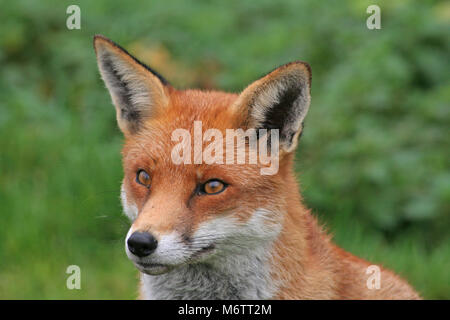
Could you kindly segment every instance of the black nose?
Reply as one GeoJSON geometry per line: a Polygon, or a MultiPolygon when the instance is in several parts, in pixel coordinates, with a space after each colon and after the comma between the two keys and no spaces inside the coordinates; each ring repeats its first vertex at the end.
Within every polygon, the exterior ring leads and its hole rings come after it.
{"type": "Polygon", "coordinates": [[[150,233],[144,232],[135,232],[127,239],[127,245],[130,252],[139,257],[149,256],[157,247],[157,241],[150,233]]]}

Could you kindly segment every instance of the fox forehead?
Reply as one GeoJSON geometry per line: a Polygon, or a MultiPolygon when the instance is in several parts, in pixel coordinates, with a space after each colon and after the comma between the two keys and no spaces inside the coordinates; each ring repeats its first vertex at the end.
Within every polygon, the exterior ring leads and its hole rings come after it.
{"type": "Polygon", "coordinates": [[[154,154],[156,158],[159,154],[162,158],[170,157],[171,147],[178,142],[172,141],[172,133],[177,129],[184,129],[192,132],[193,126],[195,121],[201,121],[203,130],[213,128],[223,132],[227,129],[238,128],[243,122],[243,115],[235,112],[230,108],[237,98],[237,94],[214,91],[186,90],[182,91],[171,88],[168,90],[169,100],[168,105],[155,116],[147,119],[142,129],[138,134],[125,136],[125,142],[122,154],[125,158],[127,154],[143,153],[143,147],[145,147],[144,155],[154,154]]]}
{"type": "MultiPolygon", "coordinates": [[[[252,174],[257,174],[258,166],[253,165],[241,166],[234,168],[228,165],[204,164],[193,166],[178,165],[173,163],[171,157],[174,146],[181,142],[177,139],[173,139],[172,135],[175,130],[181,129],[185,130],[191,134],[191,144],[197,139],[194,134],[194,122],[200,122],[203,134],[207,129],[214,129],[220,131],[225,139],[227,130],[245,127],[245,120],[246,115],[233,109],[233,104],[238,96],[237,94],[215,91],[186,90],[182,91],[171,88],[168,90],[169,102],[160,112],[146,121],[141,131],[133,135],[125,135],[125,143],[122,151],[124,168],[133,171],[137,170],[139,166],[147,168],[157,168],[176,173],[182,169],[186,175],[186,167],[195,168],[194,176],[200,177],[204,172],[207,177],[209,172],[214,171],[231,173],[235,170],[242,171],[248,171],[252,174]]],[[[207,146],[211,141],[202,141],[203,147],[207,146]]]]}
{"type": "Polygon", "coordinates": [[[161,112],[153,118],[147,121],[143,130],[150,131],[156,127],[160,129],[166,128],[172,131],[178,128],[191,129],[193,125],[194,121],[202,121],[204,128],[215,128],[220,130],[230,128],[236,128],[242,123],[243,119],[242,115],[233,111],[231,107],[236,100],[238,95],[236,94],[217,91],[185,90],[177,90],[169,88],[169,103],[165,108],[161,108],[161,112]]]}

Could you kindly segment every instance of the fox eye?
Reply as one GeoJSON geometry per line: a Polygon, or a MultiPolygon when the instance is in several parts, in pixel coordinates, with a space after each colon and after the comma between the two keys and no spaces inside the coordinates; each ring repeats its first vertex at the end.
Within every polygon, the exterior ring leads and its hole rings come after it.
{"type": "Polygon", "coordinates": [[[136,177],[136,182],[148,188],[149,188],[151,184],[151,180],[150,176],[146,171],[141,169],[141,170],[138,171],[136,177]]]}
{"type": "Polygon", "coordinates": [[[209,181],[202,185],[201,190],[202,193],[210,195],[221,193],[223,191],[224,191],[227,186],[225,183],[219,180],[209,180],[209,181]]]}

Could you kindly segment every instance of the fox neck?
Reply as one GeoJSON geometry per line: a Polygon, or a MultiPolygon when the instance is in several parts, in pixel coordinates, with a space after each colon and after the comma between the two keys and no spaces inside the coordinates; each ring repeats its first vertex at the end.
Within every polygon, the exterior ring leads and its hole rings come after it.
{"type": "Polygon", "coordinates": [[[272,268],[273,280],[279,284],[277,292],[273,298],[280,299],[335,299],[336,288],[339,284],[337,278],[342,267],[336,254],[336,250],[331,240],[307,207],[303,204],[303,200],[298,188],[291,166],[290,171],[286,176],[286,185],[288,185],[286,201],[287,210],[284,219],[282,230],[273,247],[273,252],[272,268]]]}
{"type": "Polygon", "coordinates": [[[219,259],[210,264],[199,263],[195,264],[182,266],[173,270],[166,274],[155,276],[145,274],[141,274],[142,293],[142,298],[147,299],[220,299],[224,300],[237,299],[268,299],[274,296],[277,287],[271,276],[270,271],[271,248],[267,244],[258,248],[244,251],[240,253],[219,259]]]}

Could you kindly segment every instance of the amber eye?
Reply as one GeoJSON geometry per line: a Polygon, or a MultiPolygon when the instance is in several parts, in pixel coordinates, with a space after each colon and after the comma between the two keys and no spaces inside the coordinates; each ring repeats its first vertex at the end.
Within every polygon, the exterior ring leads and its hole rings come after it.
{"type": "Polygon", "coordinates": [[[209,180],[209,181],[204,184],[203,183],[202,189],[201,191],[205,194],[210,194],[208,195],[217,194],[221,192],[224,191],[227,185],[221,181],[219,180],[209,180]]]}
{"type": "Polygon", "coordinates": [[[151,184],[151,180],[150,176],[147,172],[143,170],[139,170],[137,173],[136,180],[136,182],[148,188],[149,188],[151,184]]]}

